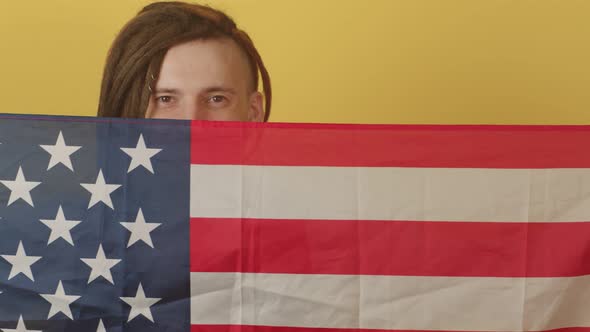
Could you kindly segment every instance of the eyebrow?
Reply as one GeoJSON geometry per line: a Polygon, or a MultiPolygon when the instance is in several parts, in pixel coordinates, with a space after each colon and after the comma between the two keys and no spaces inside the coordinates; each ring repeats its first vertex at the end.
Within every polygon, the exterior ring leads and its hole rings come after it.
{"type": "Polygon", "coordinates": [[[179,90],[175,89],[163,88],[158,88],[160,89],[156,89],[155,92],[157,94],[167,93],[172,94],[179,94],[179,90]]]}
{"type": "Polygon", "coordinates": [[[206,93],[219,92],[219,91],[228,93],[232,94],[236,94],[236,90],[232,88],[222,87],[224,86],[213,86],[208,88],[207,88],[203,91],[206,93]]]}
{"type": "MultiPolygon", "coordinates": [[[[228,88],[221,86],[213,86],[207,88],[202,91],[205,93],[220,92],[224,92],[232,94],[237,94],[236,90],[232,88],[228,88]]],[[[180,94],[180,90],[171,88],[159,88],[155,90],[156,95],[157,94],[165,94],[163,93],[172,94],[180,94]]]]}

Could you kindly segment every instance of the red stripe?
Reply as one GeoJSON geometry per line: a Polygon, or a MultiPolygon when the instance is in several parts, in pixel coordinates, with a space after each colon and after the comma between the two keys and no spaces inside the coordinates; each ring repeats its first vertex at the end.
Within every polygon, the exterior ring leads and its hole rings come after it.
{"type": "Polygon", "coordinates": [[[439,167],[512,168],[583,168],[590,167],[590,150],[584,142],[590,142],[590,126],[472,126],[418,125],[356,125],[268,124],[206,122],[194,121],[191,126],[192,133],[191,146],[192,164],[290,165],[297,166],[368,166],[439,167]]]}
{"type": "MultiPolygon", "coordinates": [[[[287,327],[263,326],[238,325],[191,325],[191,332],[386,332],[437,332],[457,332],[455,331],[436,331],[432,330],[428,331],[424,330],[391,330],[369,329],[360,329],[328,328],[287,327]]],[[[590,332],[590,327],[572,327],[570,328],[565,328],[549,330],[542,330],[537,332],[590,332]]],[[[477,332],[475,331],[460,331],[463,332],[477,332]]],[[[489,329],[487,332],[491,332],[489,329]]]]}
{"type": "Polygon", "coordinates": [[[529,223],[444,222],[313,220],[204,219],[191,219],[191,272],[236,272],[271,273],[395,275],[440,276],[552,277],[578,276],[590,274],[590,223],[529,223]]]}

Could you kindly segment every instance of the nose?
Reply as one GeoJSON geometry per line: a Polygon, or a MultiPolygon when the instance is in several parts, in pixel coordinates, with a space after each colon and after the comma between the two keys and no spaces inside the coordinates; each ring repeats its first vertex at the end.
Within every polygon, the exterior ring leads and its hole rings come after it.
{"type": "Polygon", "coordinates": [[[197,101],[191,101],[183,105],[183,118],[189,120],[207,120],[207,112],[201,107],[197,101]]]}

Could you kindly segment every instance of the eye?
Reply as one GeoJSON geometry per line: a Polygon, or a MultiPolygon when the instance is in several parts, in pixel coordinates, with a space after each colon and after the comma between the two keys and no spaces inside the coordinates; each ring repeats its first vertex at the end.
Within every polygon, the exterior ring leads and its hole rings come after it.
{"type": "Polygon", "coordinates": [[[227,100],[227,98],[225,96],[221,95],[213,95],[215,96],[211,96],[209,100],[214,103],[221,103],[227,100]]]}
{"type": "Polygon", "coordinates": [[[164,104],[172,102],[172,97],[170,96],[160,96],[156,98],[157,101],[161,103],[165,103],[164,104]]]}

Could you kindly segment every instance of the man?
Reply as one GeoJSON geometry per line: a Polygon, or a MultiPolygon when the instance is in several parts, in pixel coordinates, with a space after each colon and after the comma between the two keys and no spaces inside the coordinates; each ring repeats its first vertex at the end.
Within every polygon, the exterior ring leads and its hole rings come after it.
{"type": "Polygon", "coordinates": [[[221,11],[205,6],[180,2],[157,2],[147,6],[123,28],[111,47],[104,70],[97,116],[108,117],[187,119],[225,121],[267,121],[270,115],[271,103],[271,87],[269,75],[259,54],[248,35],[237,27],[234,21],[221,11]],[[259,72],[262,81],[263,93],[258,91],[259,72]]]}

